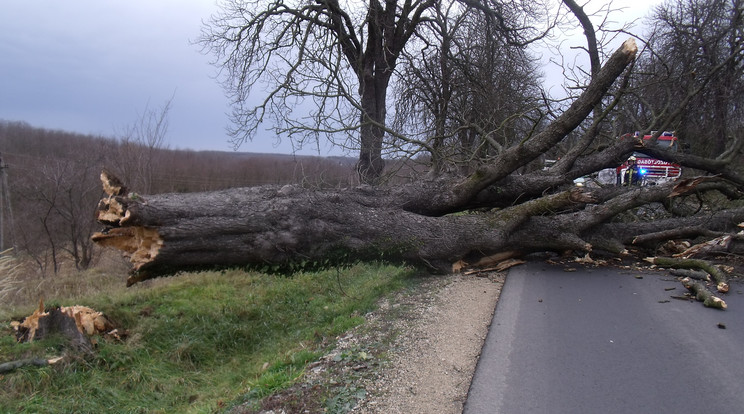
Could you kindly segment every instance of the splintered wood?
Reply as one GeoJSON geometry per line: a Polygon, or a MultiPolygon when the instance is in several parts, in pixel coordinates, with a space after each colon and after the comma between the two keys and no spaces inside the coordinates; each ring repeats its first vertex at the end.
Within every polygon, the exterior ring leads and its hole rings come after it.
{"type": "Polygon", "coordinates": [[[139,270],[142,266],[151,261],[158,255],[160,249],[163,245],[163,241],[158,232],[154,229],[143,227],[123,227],[119,228],[112,228],[105,232],[97,232],[92,237],[93,241],[105,247],[112,247],[122,251],[128,257],[133,265],[133,270],[139,270]]]}
{"type": "Polygon", "coordinates": [[[730,246],[734,236],[729,234],[718,237],[705,242],[694,245],[679,253],[673,255],[673,257],[687,259],[696,256],[701,256],[705,255],[726,253],[730,246]]]}
{"type": "Polygon", "coordinates": [[[452,272],[457,274],[461,272],[466,275],[478,274],[488,272],[502,272],[514,266],[525,263],[525,261],[520,259],[514,258],[521,255],[522,253],[518,251],[504,251],[480,258],[475,264],[471,265],[463,260],[460,260],[452,264],[452,272]],[[466,270],[471,267],[474,269],[466,270]]]}
{"type": "MultiPolygon", "coordinates": [[[[151,227],[137,226],[127,226],[127,222],[131,217],[131,212],[124,203],[116,198],[127,194],[127,188],[114,176],[106,171],[103,171],[100,176],[104,192],[109,196],[100,200],[96,213],[96,219],[100,222],[114,227],[101,232],[94,233],[91,238],[95,242],[103,246],[117,249],[123,252],[124,256],[128,257],[133,266],[131,272],[138,272],[142,266],[153,261],[157,256],[163,244],[163,240],[158,231],[151,227]]],[[[129,194],[133,200],[136,194],[129,194]]]]}
{"type": "Polygon", "coordinates": [[[126,186],[116,177],[108,171],[105,170],[101,172],[100,178],[102,182],[104,192],[110,196],[115,196],[122,195],[126,194],[127,190],[126,186]]]}
{"type": "Polygon", "coordinates": [[[108,197],[99,201],[99,204],[96,213],[96,219],[101,222],[113,224],[114,225],[118,225],[125,217],[126,212],[124,207],[112,197],[108,197]]]}
{"type": "MultiPolygon", "coordinates": [[[[72,319],[79,333],[91,336],[95,334],[109,334],[113,329],[113,325],[102,313],[88,307],[75,305],[76,306],[62,307],[58,309],[64,316],[72,319]]],[[[15,331],[18,342],[29,342],[38,339],[39,332],[47,332],[51,330],[47,329],[41,329],[47,322],[50,315],[50,311],[45,310],[43,300],[40,300],[38,308],[21,322],[13,321],[11,325],[15,331]]]]}
{"type": "Polygon", "coordinates": [[[125,207],[115,199],[116,196],[125,195],[127,190],[125,186],[114,176],[105,170],[101,173],[100,178],[104,192],[109,196],[101,200],[100,199],[96,214],[97,220],[114,225],[119,225],[121,221],[126,217],[125,207]]]}

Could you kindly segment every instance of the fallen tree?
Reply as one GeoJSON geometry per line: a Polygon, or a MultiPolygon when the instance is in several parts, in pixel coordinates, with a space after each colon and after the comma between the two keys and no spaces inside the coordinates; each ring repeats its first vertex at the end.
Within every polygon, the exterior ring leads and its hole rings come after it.
{"type": "Polygon", "coordinates": [[[447,271],[458,260],[469,262],[503,251],[517,250],[521,252],[574,250],[587,253],[599,245],[603,250],[621,253],[632,245],[633,236],[671,230],[682,224],[692,227],[706,223],[706,228],[724,231],[744,220],[744,209],[726,210],[699,217],[629,224],[621,223],[605,223],[616,209],[621,211],[641,205],[645,199],[661,199],[672,190],[672,186],[637,189],[604,200],[602,190],[572,189],[535,199],[512,207],[485,213],[431,217],[407,211],[395,205],[387,190],[368,187],[322,191],[293,186],[276,187],[270,186],[205,193],[170,194],[139,197],[111,196],[101,201],[98,220],[112,227],[92,237],[98,244],[117,248],[129,255],[134,268],[129,284],[155,276],[193,267],[214,266],[259,265],[281,266],[292,264],[384,258],[419,263],[434,270],[447,271]]]}
{"type": "MultiPolygon", "coordinates": [[[[379,258],[415,263],[437,271],[447,271],[487,256],[507,252],[510,258],[536,251],[574,251],[581,255],[598,250],[620,255],[636,250],[649,251],[668,239],[706,237],[733,231],[744,219],[744,208],[707,210],[691,216],[647,221],[617,221],[624,212],[674,197],[711,191],[740,199],[744,179],[728,164],[687,157],[700,169],[717,176],[653,186],[574,188],[573,179],[619,164],[634,151],[647,151],[643,140],[623,140],[594,153],[577,151],[553,167],[520,174],[522,168],[561,142],[587,118],[636,55],[635,42],[628,41],[614,53],[570,107],[538,133],[502,151],[493,161],[480,167],[467,177],[445,176],[394,186],[362,186],[344,189],[313,189],[296,185],[241,188],[207,193],[140,195],[128,191],[117,179],[105,171],[101,176],[106,194],[99,204],[96,218],[108,228],[92,237],[97,243],[119,249],[129,256],[133,266],[128,284],[184,269],[218,266],[262,265],[279,268],[379,258]]],[[[676,154],[654,151],[655,157],[673,160],[676,154]]]]}

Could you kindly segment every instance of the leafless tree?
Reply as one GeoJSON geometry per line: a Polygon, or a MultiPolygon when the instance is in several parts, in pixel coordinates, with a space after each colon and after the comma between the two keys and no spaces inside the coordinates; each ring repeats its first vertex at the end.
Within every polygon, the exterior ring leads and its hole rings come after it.
{"type": "MultiPolygon", "coordinates": [[[[423,38],[423,33],[430,29],[428,23],[442,16],[442,8],[450,7],[452,3],[433,0],[341,3],[336,0],[295,0],[271,2],[230,0],[222,4],[222,13],[215,15],[204,29],[200,41],[205,50],[215,54],[215,62],[223,71],[225,87],[233,102],[234,143],[238,145],[256,134],[258,127],[267,116],[271,117],[277,134],[288,134],[301,146],[323,134],[337,144],[359,151],[358,169],[361,181],[367,183],[377,183],[384,169],[383,150],[386,146],[385,132],[394,132],[387,128],[388,88],[395,81],[396,69],[403,54],[415,38],[423,38]],[[266,91],[261,97],[251,93],[258,88],[266,91]],[[358,130],[358,139],[351,135],[358,130]],[[347,139],[338,140],[339,133],[347,139]]],[[[508,14],[520,13],[527,6],[530,12],[537,2],[500,2],[493,0],[469,0],[462,3],[486,15],[490,24],[498,28],[498,35],[516,42],[525,42],[536,33],[533,16],[519,20],[505,19],[508,14]]]]}
{"type": "Polygon", "coordinates": [[[36,168],[29,168],[25,177],[14,180],[14,187],[22,210],[16,221],[16,231],[20,236],[21,248],[33,258],[42,274],[49,270],[56,274],[65,259],[70,257],[76,269],[85,269],[89,267],[94,258],[95,246],[89,237],[97,226],[92,218],[95,203],[101,192],[97,177],[103,164],[102,159],[104,154],[92,141],[88,147],[77,148],[78,158],[48,157],[36,168]]]}
{"type": "Polygon", "coordinates": [[[666,129],[675,130],[684,138],[692,151],[699,154],[715,157],[725,154],[744,126],[744,109],[741,104],[741,96],[744,91],[744,74],[742,33],[744,29],[743,4],[740,0],[683,0],[659,5],[649,18],[647,26],[652,28],[647,45],[648,50],[639,59],[637,72],[632,81],[633,96],[625,100],[624,107],[624,123],[633,126],[640,125],[659,130],[666,119],[666,129]]]}
{"type": "Polygon", "coordinates": [[[510,143],[527,135],[539,120],[540,98],[537,73],[533,60],[528,55],[525,44],[512,44],[496,33],[482,14],[471,9],[445,8],[433,23],[432,38],[422,42],[425,46],[406,56],[401,65],[401,77],[407,80],[396,85],[396,119],[393,127],[405,136],[399,140],[415,144],[409,146],[414,153],[424,150],[428,152],[431,165],[430,174],[437,175],[445,169],[445,163],[462,171],[485,162],[510,143]],[[410,137],[419,137],[415,142],[410,137]]]}
{"type": "Polygon", "coordinates": [[[154,190],[152,182],[155,170],[155,162],[160,150],[167,147],[167,135],[169,124],[168,116],[173,102],[173,95],[160,108],[151,108],[149,103],[134,123],[126,127],[119,138],[118,155],[112,158],[113,165],[111,166],[118,174],[144,192],[150,193],[154,190]]]}

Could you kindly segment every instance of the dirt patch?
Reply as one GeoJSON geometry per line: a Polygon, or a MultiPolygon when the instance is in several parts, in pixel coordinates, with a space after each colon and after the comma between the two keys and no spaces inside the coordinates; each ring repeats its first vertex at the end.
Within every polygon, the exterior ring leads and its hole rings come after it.
{"type": "Polygon", "coordinates": [[[378,310],[365,315],[366,323],[338,338],[334,349],[318,361],[310,365],[301,382],[286,390],[265,399],[259,408],[237,407],[230,412],[237,413],[288,414],[293,413],[361,413],[366,414],[389,413],[425,414],[436,413],[461,413],[475,368],[505,277],[505,273],[485,273],[475,276],[453,275],[430,277],[420,280],[414,288],[408,289],[381,303],[378,310]]]}

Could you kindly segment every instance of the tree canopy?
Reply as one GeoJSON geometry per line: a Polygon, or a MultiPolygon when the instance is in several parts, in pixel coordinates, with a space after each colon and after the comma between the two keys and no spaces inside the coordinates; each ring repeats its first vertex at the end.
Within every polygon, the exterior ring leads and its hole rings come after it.
{"type": "Polygon", "coordinates": [[[204,29],[199,43],[216,56],[215,62],[224,72],[224,85],[233,103],[233,137],[236,145],[254,136],[261,123],[270,117],[277,135],[287,134],[298,145],[305,145],[322,136],[339,145],[359,152],[358,170],[362,182],[377,183],[384,170],[383,153],[397,148],[393,140],[385,141],[385,134],[411,142],[404,133],[390,129],[387,122],[388,92],[391,82],[402,82],[397,69],[401,59],[410,61],[409,68],[420,60],[414,50],[437,40],[452,19],[460,15],[477,13],[482,19],[480,27],[502,42],[520,47],[545,34],[538,25],[546,16],[539,2],[459,1],[402,1],[340,2],[336,0],[264,1],[231,0],[222,3],[222,13],[213,17],[204,29]],[[255,93],[256,86],[263,89],[264,93],[255,93]]]}

